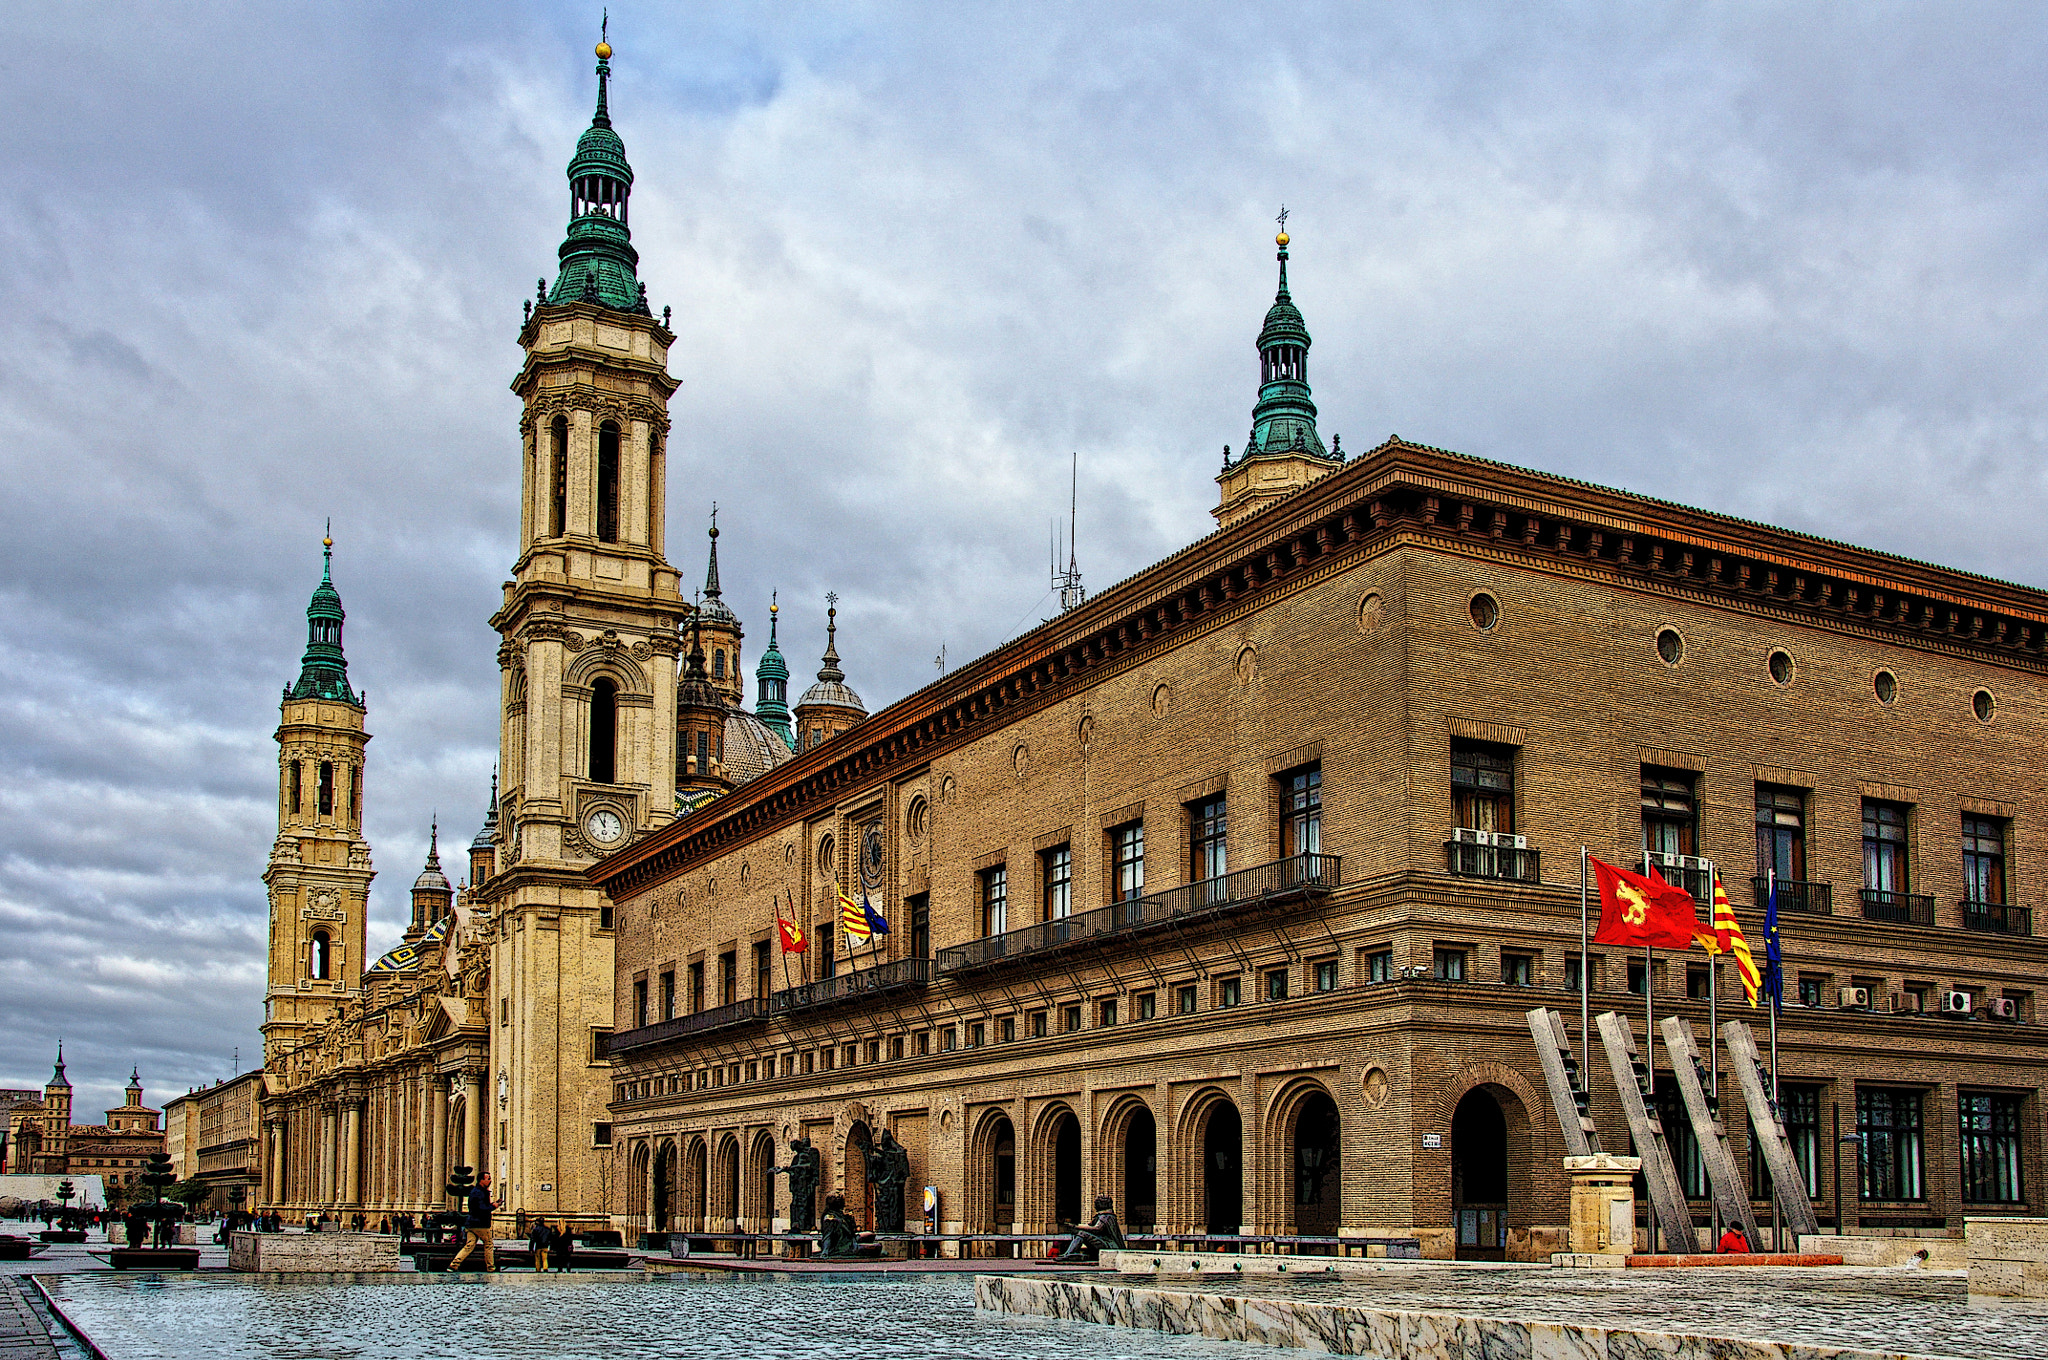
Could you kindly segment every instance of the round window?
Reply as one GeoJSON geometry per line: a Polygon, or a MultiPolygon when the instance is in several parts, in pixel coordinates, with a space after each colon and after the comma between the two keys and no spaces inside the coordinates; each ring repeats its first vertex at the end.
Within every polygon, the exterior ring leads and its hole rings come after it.
{"type": "Polygon", "coordinates": [[[1897,681],[1895,675],[1887,670],[1880,670],[1874,677],[1873,686],[1876,697],[1881,703],[1890,704],[1895,700],[1897,691],[1897,681]]]}
{"type": "Polygon", "coordinates": [[[1499,622],[1499,606],[1497,600],[1489,594],[1483,592],[1473,596],[1469,606],[1470,616],[1475,627],[1482,631],[1491,631],[1499,622]]]}
{"type": "Polygon", "coordinates": [[[1768,666],[1769,673],[1774,682],[1780,685],[1789,684],[1794,677],[1794,663],[1790,653],[1779,648],[1769,653],[1768,666]]]}
{"type": "Polygon", "coordinates": [[[829,876],[836,876],[836,848],[833,836],[828,834],[822,837],[818,845],[817,866],[818,871],[829,876]]]}
{"type": "Polygon", "coordinates": [[[1676,630],[1667,628],[1658,632],[1656,636],[1656,646],[1659,656],[1666,664],[1675,666],[1683,659],[1685,651],[1684,640],[1676,630]]]}
{"type": "Polygon", "coordinates": [[[1975,715],[1981,722],[1988,722],[1992,719],[1995,708],[1995,700],[1989,691],[1979,689],[1973,696],[1972,704],[1975,715]]]}

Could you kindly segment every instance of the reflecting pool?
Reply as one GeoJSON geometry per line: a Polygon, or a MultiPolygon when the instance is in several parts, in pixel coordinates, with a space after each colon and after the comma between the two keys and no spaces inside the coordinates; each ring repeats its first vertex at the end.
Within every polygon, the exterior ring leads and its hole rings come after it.
{"type": "Polygon", "coordinates": [[[943,1360],[994,1357],[1042,1360],[1246,1360],[1278,1354],[1270,1349],[1070,1322],[976,1314],[970,1274],[869,1280],[753,1280],[681,1275],[653,1279],[519,1274],[469,1278],[400,1274],[375,1282],[259,1282],[228,1276],[137,1277],[100,1273],[43,1278],[61,1307],[113,1360],[188,1360],[196,1355],[241,1360],[417,1360],[421,1357],[544,1357],[548,1360],[617,1360],[623,1356],[715,1357],[719,1360],[943,1360]]]}

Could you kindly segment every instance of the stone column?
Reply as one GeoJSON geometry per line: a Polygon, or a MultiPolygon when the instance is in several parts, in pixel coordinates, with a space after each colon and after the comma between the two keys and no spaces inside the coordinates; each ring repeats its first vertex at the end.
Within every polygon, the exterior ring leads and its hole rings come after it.
{"type": "Polygon", "coordinates": [[[426,1112],[430,1127],[428,1131],[429,1159],[423,1198],[438,1206],[445,1202],[445,1188],[448,1178],[447,1137],[448,1091],[446,1081],[437,1073],[430,1073],[427,1078],[428,1099],[426,1112]]]}
{"type": "Polygon", "coordinates": [[[358,1207],[363,1201],[363,1167],[362,1156],[364,1103],[362,1097],[357,1097],[344,1106],[342,1112],[343,1153],[341,1163],[344,1172],[345,1202],[358,1207]]]}
{"type": "Polygon", "coordinates": [[[488,1169],[482,1164],[485,1148],[484,1121],[488,1111],[488,1092],[486,1074],[480,1071],[472,1071],[467,1074],[468,1094],[465,1100],[464,1153],[467,1164],[472,1168],[473,1177],[479,1178],[488,1169]]]}

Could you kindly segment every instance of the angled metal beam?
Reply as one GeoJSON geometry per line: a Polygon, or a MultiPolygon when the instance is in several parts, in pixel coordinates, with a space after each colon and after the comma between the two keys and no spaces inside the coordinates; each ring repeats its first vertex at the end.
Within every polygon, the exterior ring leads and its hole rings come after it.
{"type": "Polygon", "coordinates": [[[1821,1228],[1776,1103],[1771,1097],[1770,1077],[1750,1028],[1741,1021],[1728,1021],[1721,1026],[1721,1035],[1750,1115],[1752,1130],[1771,1176],[1774,1194],[1783,1222],[1792,1232],[1795,1245],[1801,1235],[1817,1235],[1821,1228]]]}
{"type": "Polygon", "coordinates": [[[1595,1018],[1618,1094],[1632,1134],[1650,1196],[1653,1223],[1659,1227],[1667,1244],[1688,1252],[1697,1249],[1690,1211],[1672,1163],[1661,1124],[1646,1102],[1648,1068],[1640,1059],[1628,1020],[1611,1010],[1595,1018]]]}
{"type": "Polygon", "coordinates": [[[1766,1249],[1754,1217],[1748,1193],[1739,1175],[1716,1099],[1708,1091],[1706,1065],[1698,1050],[1690,1021],[1677,1015],[1662,1020],[1660,1027],[1700,1155],[1706,1168],[1712,1193],[1723,1222],[1740,1226],[1752,1253],[1766,1249]]]}
{"type": "Polygon", "coordinates": [[[1526,1012],[1526,1016],[1568,1155],[1578,1157],[1589,1156],[1599,1151],[1597,1132],[1586,1107],[1587,1092],[1581,1086],[1579,1069],[1560,1015],[1554,1010],[1540,1008],[1526,1012]]]}

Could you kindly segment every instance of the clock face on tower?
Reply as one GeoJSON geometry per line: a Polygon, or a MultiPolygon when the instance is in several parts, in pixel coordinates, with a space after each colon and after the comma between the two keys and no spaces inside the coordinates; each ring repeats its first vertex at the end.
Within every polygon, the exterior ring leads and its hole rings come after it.
{"type": "Polygon", "coordinates": [[[585,819],[584,830],[590,840],[602,846],[610,846],[621,840],[625,831],[624,823],[618,813],[608,808],[600,808],[590,813],[585,819]]]}

